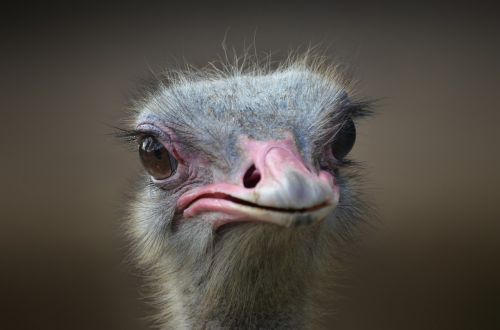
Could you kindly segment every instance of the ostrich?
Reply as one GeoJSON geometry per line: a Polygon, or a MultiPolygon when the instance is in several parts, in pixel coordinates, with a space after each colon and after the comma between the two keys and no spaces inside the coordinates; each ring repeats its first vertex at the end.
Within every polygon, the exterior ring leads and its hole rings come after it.
{"type": "Polygon", "coordinates": [[[277,66],[253,64],[242,68],[237,65],[225,65],[223,69],[190,70],[168,74],[168,84],[161,83],[135,103],[131,122],[133,127],[124,135],[137,141],[139,157],[145,170],[140,189],[130,210],[130,230],[137,262],[147,275],[158,307],[157,319],[160,329],[307,329],[312,327],[327,299],[332,299],[327,286],[338,266],[338,258],[350,231],[363,216],[364,205],[359,197],[354,163],[346,158],[354,144],[356,135],[354,119],[368,113],[369,102],[354,100],[352,84],[340,76],[335,68],[309,56],[287,61],[277,66]]]}

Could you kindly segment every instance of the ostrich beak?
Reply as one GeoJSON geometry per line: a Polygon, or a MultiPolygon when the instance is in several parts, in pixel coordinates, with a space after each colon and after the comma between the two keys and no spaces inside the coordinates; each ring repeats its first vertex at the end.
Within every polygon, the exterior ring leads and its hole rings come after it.
{"type": "Polygon", "coordinates": [[[248,160],[236,176],[225,182],[216,183],[194,189],[182,195],[178,201],[178,209],[183,212],[184,219],[192,218],[201,214],[210,213],[216,215],[210,218],[215,229],[224,224],[234,222],[265,222],[287,227],[315,223],[323,220],[332,213],[339,201],[339,190],[334,178],[329,172],[323,171],[316,173],[308,168],[290,139],[277,141],[257,141],[246,138],[241,143],[242,150],[248,160]]]}

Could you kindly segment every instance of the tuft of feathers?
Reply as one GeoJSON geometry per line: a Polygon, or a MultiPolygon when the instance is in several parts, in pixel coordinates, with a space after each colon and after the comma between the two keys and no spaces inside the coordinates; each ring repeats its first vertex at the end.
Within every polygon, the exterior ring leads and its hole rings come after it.
{"type": "MultiPolygon", "coordinates": [[[[133,127],[138,116],[164,91],[183,86],[191,86],[198,83],[214,82],[238,79],[243,77],[250,78],[255,78],[291,74],[295,73],[298,81],[304,76],[308,76],[337,89],[329,98],[334,98],[340,95],[344,96],[343,107],[346,115],[354,118],[372,115],[372,106],[375,101],[358,98],[356,87],[357,83],[342,63],[332,63],[329,57],[323,54],[314,48],[310,48],[303,52],[292,51],[284,58],[275,60],[271,54],[258,55],[247,50],[240,56],[235,50],[231,57],[225,48],[224,56],[208,63],[203,67],[195,67],[187,63],[179,67],[166,69],[158,73],[152,73],[150,78],[144,79],[139,82],[137,88],[129,95],[126,109],[128,113],[123,122],[125,127],[133,127]]],[[[135,135],[134,130],[129,128],[119,128],[116,137],[127,139],[135,135]]],[[[324,106],[328,106],[328,102],[324,99],[324,106]]]]}

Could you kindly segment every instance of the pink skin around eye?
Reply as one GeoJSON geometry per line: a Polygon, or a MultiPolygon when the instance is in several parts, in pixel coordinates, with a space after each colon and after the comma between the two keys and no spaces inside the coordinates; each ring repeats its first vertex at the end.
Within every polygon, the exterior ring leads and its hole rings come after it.
{"type": "Polygon", "coordinates": [[[144,120],[137,126],[136,130],[140,131],[157,133],[159,141],[164,144],[167,150],[172,153],[175,158],[180,164],[187,165],[191,163],[196,162],[200,164],[204,164],[202,160],[197,157],[189,153],[185,152],[183,147],[181,143],[173,142],[178,140],[177,136],[174,131],[167,127],[161,124],[159,120],[155,118],[149,118],[144,120]]]}

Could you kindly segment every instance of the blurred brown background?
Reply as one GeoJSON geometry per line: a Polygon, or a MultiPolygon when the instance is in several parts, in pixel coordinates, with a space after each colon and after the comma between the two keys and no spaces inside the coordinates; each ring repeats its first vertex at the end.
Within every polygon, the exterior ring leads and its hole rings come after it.
{"type": "Polygon", "coordinates": [[[146,306],[142,303],[138,289],[140,281],[126,264],[126,244],[120,236],[121,214],[139,168],[136,154],[112,140],[110,125],[118,125],[130,94],[140,79],[184,61],[200,66],[222,54],[221,42],[227,34],[227,45],[240,50],[255,39],[258,52],[274,52],[278,59],[290,50],[319,43],[333,59],[349,66],[360,83],[360,95],[380,99],[376,116],[361,123],[354,156],[367,164],[367,189],[379,208],[383,222],[372,239],[373,243],[351,275],[353,288],[338,309],[331,329],[500,329],[500,201],[498,191],[500,183],[500,97],[500,24],[497,7],[487,4],[375,4],[347,1],[329,4],[209,3],[204,5],[152,4],[82,5],[77,3],[25,5],[2,7],[0,99],[1,118],[0,251],[0,329],[148,329],[146,306]]]}

